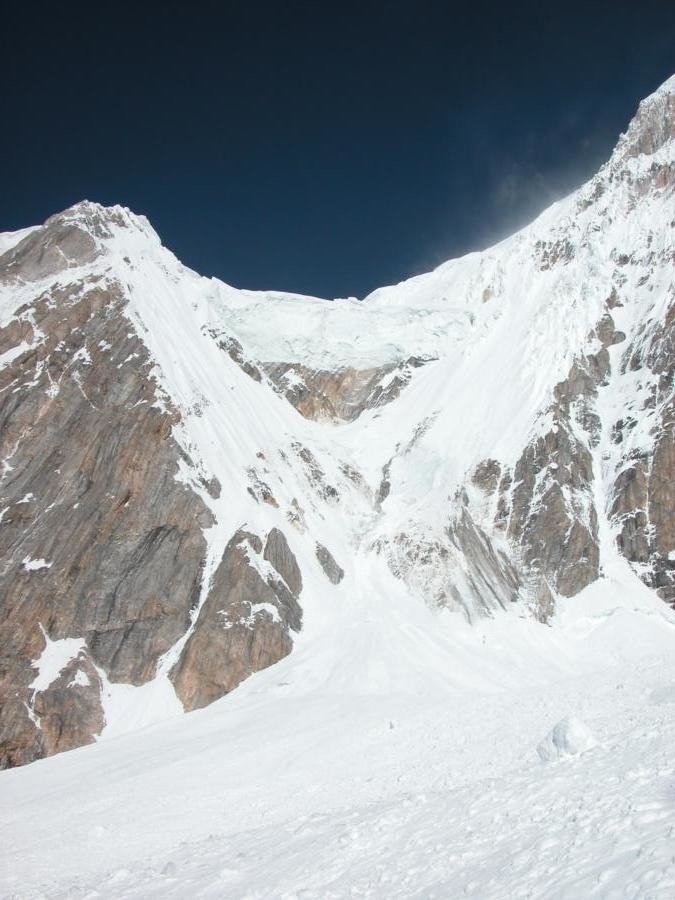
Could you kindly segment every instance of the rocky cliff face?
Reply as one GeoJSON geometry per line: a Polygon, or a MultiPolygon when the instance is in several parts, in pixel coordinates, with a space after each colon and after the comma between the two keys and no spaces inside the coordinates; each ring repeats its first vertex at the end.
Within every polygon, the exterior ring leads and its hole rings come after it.
{"type": "Polygon", "coordinates": [[[391,362],[378,367],[359,369],[351,367],[339,368],[332,371],[314,370],[299,363],[269,363],[264,366],[264,370],[279,392],[305,417],[319,420],[354,421],[366,410],[374,409],[393,401],[410,381],[414,371],[428,361],[417,357],[411,357],[400,362],[391,362]]]}
{"type": "Polygon", "coordinates": [[[670,302],[664,319],[651,329],[642,329],[627,348],[621,360],[620,374],[623,378],[637,381],[639,392],[626,403],[624,413],[612,423],[612,437],[615,461],[610,512],[619,549],[636,567],[647,584],[655,589],[663,599],[675,604],[675,446],[675,302],[670,302]],[[637,428],[648,431],[648,441],[641,446],[632,446],[631,433],[637,428]]]}
{"type": "Polygon", "coordinates": [[[148,354],[124,316],[121,288],[91,275],[80,283],[43,287],[43,280],[96,258],[95,243],[89,231],[56,217],[3,258],[2,277],[11,292],[35,284],[36,296],[18,307],[15,318],[0,332],[1,350],[15,356],[3,370],[0,400],[1,450],[5,468],[2,484],[3,563],[0,578],[3,599],[2,634],[2,753],[5,763],[16,763],[80,743],[101,729],[103,721],[97,665],[105,667],[113,678],[139,684],[152,676],[157,659],[186,629],[189,611],[199,591],[204,552],[202,529],[210,516],[196,495],[175,482],[179,450],[170,435],[175,413],[153,408],[154,392],[149,376],[148,354]],[[89,682],[69,691],[63,675],[44,692],[33,695],[30,686],[36,674],[32,664],[45,646],[41,628],[54,640],[77,635],[87,636],[79,667],[89,682]],[[73,707],[86,702],[89,727],[72,728],[73,707]],[[40,725],[46,714],[51,726],[40,725]]]}
{"type": "Polygon", "coordinates": [[[473,619],[520,612],[554,624],[557,609],[620,561],[669,603],[675,603],[675,292],[675,78],[643,103],[608,163],[591,181],[508,241],[357,301],[246,293],[188,271],[161,244],[147,222],[125,210],[82,203],[24,234],[3,236],[0,264],[0,597],[0,764],[14,766],[103,737],[127,704],[158,696],[189,710],[212,703],[255,673],[288,655],[309,621],[312,634],[333,616],[341,628],[369,592],[405,591],[416,601],[473,619]]]}
{"type": "MultiPolygon", "coordinates": [[[[0,353],[12,355],[11,363],[0,372],[0,450],[4,464],[0,498],[3,551],[0,588],[3,601],[0,625],[0,760],[10,766],[88,742],[103,728],[102,679],[140,686],[155,677],[159,659],[187,633],[203,587],[207,548],[204,531],[213,524],[213,515],[198,493],[177,478],[186,455],[171,434],[181,416],[153,379],[150,355],[125,312],[124,285],[97,273],[97,240],[118,217],[91,206],[50,220],[1,259],[0,275],[8,291],[30,296],[0,332],[0,353]],[[42,691],[35,687],[36,664],[49,642],[81,637],[82,646],[42,691]],[[90,264],[94,269],[71,283],[45,281],[90,264]]],[[[290,650],[289,628],[300,628],[299,582],[293,581],[294,596],[282,580],[272,588],[248,565],[236,613],[243,621],[223,635],[253,649],[231,652],[237,663],[191,691],[209,657],[199,655],[199,637],[212,606],[232,607],[238,556],[229,544],[217,569],[209,595],[174,673],[178,693],[189,709],[222,695],[257,668],[275,662],[290,650]],[[258,617],[253,607],[272,599],[284,613],[268,624],[269,612],[258,617]]],[[[286,570],[293,557],[286,546],[286,570]]],[[[225,660],[212,661],[218,672],[225,660]]]]}
{"type": "Polygon", "coordinates": [[[302,621],[302,611],[298,601],[302,588],[302,577],[296,561],[281,530],[272,529],[264,544],[258,536],[242,531],[237,532],[228,544],[213,578],[206,601],[202,607],[172,673],[175,690],[187,710],[204,706],[229,692],[249,675],[282,659],[292,650],[291,632],[299,632],[302,621]]]}

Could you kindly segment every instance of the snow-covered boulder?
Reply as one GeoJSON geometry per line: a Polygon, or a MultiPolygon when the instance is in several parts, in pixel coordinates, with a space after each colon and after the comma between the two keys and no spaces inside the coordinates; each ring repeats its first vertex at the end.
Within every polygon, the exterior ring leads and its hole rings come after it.
{"type": "Polygon", "coordinates": [[[536,747],[540,758],[544,762],[552,762],[567,756],[578,755],[595,746],[597,742],[593,734],[585,723],[574,717],[567,717],[559,721],[543,741],[536,747]]]}

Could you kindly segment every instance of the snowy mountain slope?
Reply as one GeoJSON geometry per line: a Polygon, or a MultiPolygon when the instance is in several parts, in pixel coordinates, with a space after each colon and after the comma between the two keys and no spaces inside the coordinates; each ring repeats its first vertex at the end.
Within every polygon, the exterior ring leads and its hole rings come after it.
{"type": "MultiPolygon", "coordinates": [[[[675,883],[672,745],[675,695],[674,632],[656,614],[639,616],[624,608],[606,617],[606,605],[622,602],[619,586],[597,583],[572,600],[564,618],[550,628],[503,612],[474,626],[454,621],[444,632],[444,655],[431,660],[421,632],[414,679],[410,660],[400,656],[401,630],[387,627],[366,646],[343,631],[330,680],[318,680],[326,661],[309,641],[277,665],[248,680],[233,694],[196,713],[2,773],[0,815],[6,840],[0,865],[0,893],[7,897],[348,897],[621,897],[669,898],[675,883]],[[598,743],[582,755],[543,764],[536,747],[557,721],[570,714],[582,718],[598,743]]],[[[627,606],[644,590],[629,588],[627,606]]],[[[329,655],[330,640],[318,645],[329,655]]]]}
{"type": "Polygon", "coordinates": [[[0,256],[6,253],[22,240],[35,230],[35,227],[30,227],[14,232],[6,232],[0,233],[0,256]]]}
{"type": "MultiPolygon", "coordinates": [[[[16,700],[6,706],[10,761],[62,747],[63,717],[83,718],[79,709],[70,710],[74,672],[46,698],[32,688],[45,628],[51,640],[66,641],[75,630],[86,634],[86,646],[72,663],[82,674],[77,706],[87,697],[87,726],[100,731],[102,718],[112,728],[118,682],[159,683],[144,693],[153,708],[169,673],[190,706],[195,696],[194,676],[184,666],[203,606],[207,610],[220,567],[227,572],[228,602],[213,611],[231,648],[231,664],[214,677],[221,694],[234,685],[230,669],[238,665],[239,679],[289,652],[288,629],[301,627],[296,595],[303,583],[289,584],[297,554],[308,578],[318,569],[321,588],[330,587],[316,556],[316,541],[329,548],[335,535],[348,530],[338,521],[324,523],[323,507],[331,512],[339,497],[350,498],[354,511],[367,505],[334,456],[324,453],[323,468],[303,442],[313,429],[271,389],[252,380],[222,351],[211,333],[214,320],[202,280],[185,270],[162,248],[148,224],[121,210],[110,213],[85,203],[46,225],[49,259],[41,243],[21,244],[7,266],[8,339],[23,338],[18,358],[7,370],[4,441],[6,505],[3,523],[9,552],[4,571],[8,592],[5,690],[16,700]],[[55,746],[40,720],[57,717],[55,746]],[[31,559],[45,559],[43,568],[25,564],[31,559]],[[48,466],[56,451],[58,467],[48,466]],[[289,515],[298,526],[289,530],[289,515]]],[[[197,653],[194,666],[224,651],[220,642],[197,653]]]]}
{"type": "Polygon", "coordinates": [[[596,583],[606,587],[600,618],[625,607],[638,624],[669,636],[672,617],[661,599],[674,600],[673,265],[675,209],[675,79],[670,80],[645,102],[599,175],[512,238],[358,301],[242,291],[188,270],[163,246],[147,220],[119,207],[106,209],[86,201],[5,242],[0,262],[0,449],[4,467],[0,510],[3,545],[0,588],[3,592],[0,740],[3,765],[15,765],[206,705],[243,684],[250,675],[286,658],[292,690],[377,694],[445,690],[463,658],[455,638],[466,622],[528,620],[544,646],[573,598],[596,583]]]}

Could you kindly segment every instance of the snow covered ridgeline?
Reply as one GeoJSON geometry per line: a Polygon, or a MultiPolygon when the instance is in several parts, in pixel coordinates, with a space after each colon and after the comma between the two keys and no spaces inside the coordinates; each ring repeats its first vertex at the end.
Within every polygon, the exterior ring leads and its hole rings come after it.
{"type": "Polygon", "coordinates": [[[667,609],[642,583],[673,599],[672,378],[673,145],[668,84],[640,112],[607,165],[586,185],[501,244],[374,294],[360,302],[241,291],[187,270],[164,248],[147,221],[123,209],[81,203],[26,234],[4,237],[0,267],[2,499],[5,672],[1,738],[4,764],[13,765],[84,743],[105,728],[104,737],[178,711],[214,700],[289,653],[311,686],[339,681],[351,644],[362,647],[347,684],[367,670],[369,690],[447,680],[459,650],[450,640],[464,621],[529,615],[553,625],[581,591],[605,578],[628,587],[620,602],[667,625],[667,609]],[[90,684],[52,683],[33,696],[36,667],[46,647],[40,624],[51,641],[84,641],[79,657],[90,684]],[[397,667],[381,648],[384,621],[397,623],[387,635],[397,649],[397,667]]]}

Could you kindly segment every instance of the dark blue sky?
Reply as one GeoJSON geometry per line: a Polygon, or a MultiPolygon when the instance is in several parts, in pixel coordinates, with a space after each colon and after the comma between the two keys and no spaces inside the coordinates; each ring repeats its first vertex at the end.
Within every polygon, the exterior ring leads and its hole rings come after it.
{"type": "Polygon", "coordinates": [[[375,287],[427,269],[452,256],[484,246],[521,225],[552,200],[584,180],[604,161],[639,100],[675,71],[675,2],[458,3],[446,2],[277,3],[140,3],[134,12],[121,4],[5,4],[0,29],[2,143],[0,147],[0,232],[36,223],[82,198],[127,205],[149,217],[165,243],[188,265],[241,287],[282,289],[328,296],[363,295],[375,287]]]}

